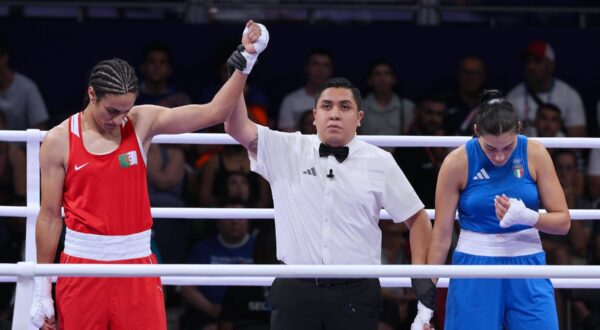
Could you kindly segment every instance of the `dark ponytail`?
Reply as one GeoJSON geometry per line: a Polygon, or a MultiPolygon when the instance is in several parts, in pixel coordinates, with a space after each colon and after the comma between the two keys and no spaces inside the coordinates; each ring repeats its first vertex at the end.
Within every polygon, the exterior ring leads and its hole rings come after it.
{"type": "Polygon", "coordinates": [[[506,100],[501,92],[497,90],[486,90],[481,94],[480,101],[480,107],[475,122],[477,129],[478,135],[489,134],[496,136],[498,136],[506,132],[514,131],[518,134],[519,124],[519,118],[512,104],[506,100]]]}

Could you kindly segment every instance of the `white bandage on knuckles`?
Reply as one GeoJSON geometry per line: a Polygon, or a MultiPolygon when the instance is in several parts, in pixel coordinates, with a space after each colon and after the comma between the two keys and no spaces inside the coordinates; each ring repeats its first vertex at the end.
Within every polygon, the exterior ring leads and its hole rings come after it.
{"type": "Polygon", "coordinates": [[[51,319],[54,315],[54,303],[52,297],[52,277],[36,277],[35,281],[33,303],[30,312],[30,320],[33,325],[38,328],[42,327],[46,319],[51,319]]]}
{"type": "Polygon", "coordinates": [[[539,213],[526,207],[522,201],[514,198],[509,198],[510,206],[500,223],[501,228],[507,228],[513,225],[518,224],[533,226],[538,222],[539,218],[539,213]]]}
{"type": "MultiPolygon", "coordinates": [[[[242,56],[246,59],[246,68],[241,72],[247,75],[251,72],[253,67],[257,60],[259,54],[267,47],[269,40],[269,33],[265,26],[262,24],[257,23],[261,31],[261,34],[257,41],[253,44],[257,53],[249,53],[245,50],[241,51],[242,56]]],[[[246,27],[243,32],[243,35],[247,33],[249,29],[246,27]]]]}
{"type": "Polygon", "coordinates": [[[417,306],[418,312],[412,324],[411,325],[411,330],[422,330],[424,325],[429,324],[430,321],[433,315],[433,310],[432,310],[428,308],[419,301],[417,306]]]}

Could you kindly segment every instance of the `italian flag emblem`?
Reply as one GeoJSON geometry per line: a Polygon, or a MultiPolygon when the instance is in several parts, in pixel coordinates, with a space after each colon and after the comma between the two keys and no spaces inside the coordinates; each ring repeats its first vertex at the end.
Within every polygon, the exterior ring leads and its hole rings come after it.
{"type": "Polygon", "coordinates": [[[522,178],[524,174],[524,172],[523,168],[520,168],[512,170],[514,171],[514,176],[518,178],[522,178]]]}
{"type": "Polygon", "coordinates": [[[515,177],[520,179],[521,178],[524,176],[524,170],[523,163],[521,159],[514,159],[513,161],[512,168],[513,174],[515,177]]]}
{"type": "Polygon", "coordinates": [[[137,165],[138,163],[137,155],[135,151],[131,151],[126,153],[125,153],[118,156],[119,164],[121,168],[131,167],[129,166],[137,165]]]}

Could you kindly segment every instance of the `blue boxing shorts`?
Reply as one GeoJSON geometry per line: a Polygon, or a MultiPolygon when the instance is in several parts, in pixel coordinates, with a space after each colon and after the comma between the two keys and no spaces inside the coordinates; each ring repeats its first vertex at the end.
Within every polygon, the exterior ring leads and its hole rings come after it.
{"type": "MultiPolygon", "coordinates": [[[[503,330],[529,330],[533,329],[558,330],[558,320],[553,287],[549,279],[450,279],[446,307],[445,330],[503,330]]],[[[455,251],[451,261],[455,265],[545,265],[545,252],[540,252],[528,255],[511,257],[479,256],[455,251]]]]}

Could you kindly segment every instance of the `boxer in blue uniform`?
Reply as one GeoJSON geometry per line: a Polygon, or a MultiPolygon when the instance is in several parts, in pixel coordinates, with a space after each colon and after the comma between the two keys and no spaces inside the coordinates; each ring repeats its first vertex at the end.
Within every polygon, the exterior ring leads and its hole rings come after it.
{"type": "MultiPolygon", "coordinates": [[[[461,231],[456,249],[452,257],[452,263],[459,265],[545,265],[545,257],[538,231],[554,234],[566,234],[571,226],[568,208],[551,159],[544,145],[518,134],[520,123],[514,108],[498,91],[484,91],[474,129],[477,136],[452,152],[447,156],[440,170],[436,191],[436,214],[432,240],[428,254],[428,264],[443,264],[446,259],[451,241],[452,228],[457,208],[461,231]],[[548,212],[543,214],[538,213],[539,202],[548,212]]],[[[446,306],[445,330],[491,329],[542,329],[549,330],[559,328],[552,284],[548,279],[451,279],[446,306]]]]}

